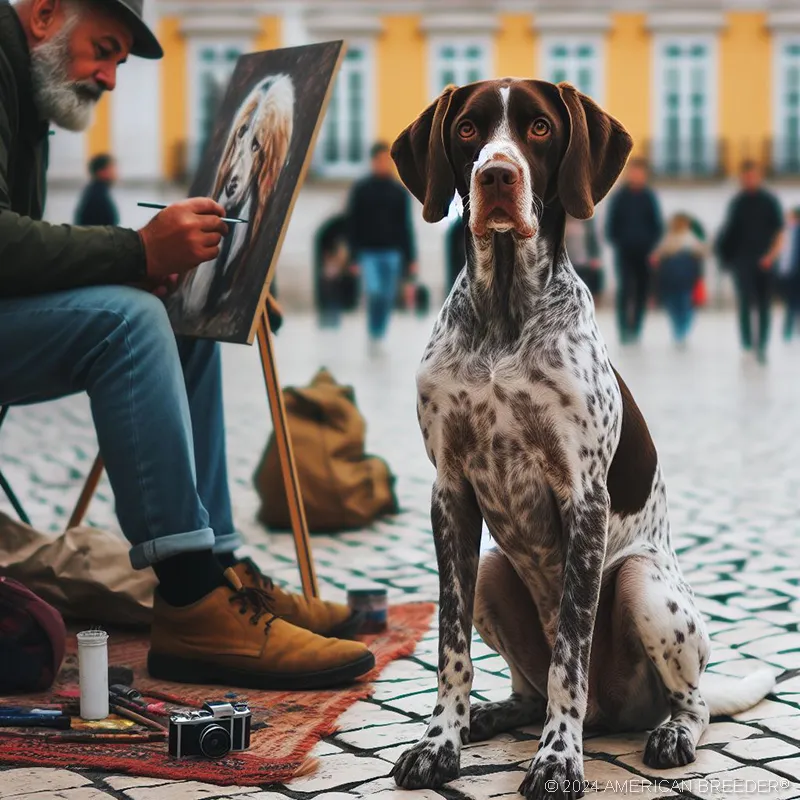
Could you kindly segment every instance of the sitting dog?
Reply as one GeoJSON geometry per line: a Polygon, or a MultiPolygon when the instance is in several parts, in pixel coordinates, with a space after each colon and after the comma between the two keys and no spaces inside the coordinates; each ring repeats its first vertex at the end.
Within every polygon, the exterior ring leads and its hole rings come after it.
{"type": "Polygon", "coordinates": [[[436,470],[430,509],[440,575],[440,636],[437,701],[425,738],[401,756],[392,771],[397,784],[406,788],[438,787],[459,775],[460,746],[517,726],[544,723],[539,748],[519,791],[529,799],[581,796],[583,725],[613,730],[652,729],[643,759],[661,769],[690,763],[710,715],[745,710],[763,698],[774,686],[774,674],[762,669],[742,680],[714,676],[712,685],[700,680],[709,659],[709,638],[671,543],[664,481],[649,430],[627,387],[611,365],[595,320],[592,297],[573,269],[564,247],[565,215],[587,220],[618,178],[633,145],[622,125],[570,85],[508,78],[449,88],[394,142],[392,153],[402,181],[422,203],[426,222],[442,220],[457,191],[465,209],[467,262],[438,318],[417,374],[419,422],[428,454],[436,470]],[[507,701],[471,705],[471,622],[483,638],[509,664],[512,693],[507,701]],[[483,520],[497,547],[479,558],[483,520]]]}

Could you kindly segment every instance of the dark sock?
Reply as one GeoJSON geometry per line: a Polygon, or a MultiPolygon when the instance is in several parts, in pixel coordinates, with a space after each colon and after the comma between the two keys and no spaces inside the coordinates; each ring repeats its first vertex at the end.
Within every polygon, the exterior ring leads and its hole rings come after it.
{"type": "Polygon", "coordinates": [[[198,601],[220,586],[224,585],[223,569],[210,549],[208,550],[187,552],[166,559],[153,565],[154,570],[159,581],[159,593],[168,604],[174,606],[186,606],[198,601]]]}
{"type": "Polygon", "coordinates": [[[215,554],[215,558],[224,570],[233,567],[238,563],[238,559],[234,555],[233,551],[226,552],[215,554]]]}

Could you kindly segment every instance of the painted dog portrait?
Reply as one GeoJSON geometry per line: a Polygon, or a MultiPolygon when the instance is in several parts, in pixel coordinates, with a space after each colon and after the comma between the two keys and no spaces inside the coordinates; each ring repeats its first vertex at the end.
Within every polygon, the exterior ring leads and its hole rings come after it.
{"type": "Polygon", "coordinates": [[[672,544],[665,477],[645,419],[622,377],[614,370],[599,329],[590,292],[574,271],[564,245],[566,214],[581,220],[591,217],[626,165],[634,143],[622,124],[569,84],[508,78],[448,88],[393,142],[392,153],[402,181],[420,202],[426,222],[443,220],[456,193],[464,209],[466,262],[435,323],[416,375],[417,412],[424,445],[435,472],[431,498],[431,518],[440,582],[438,696],[423,738],[399,757],[392,771],[397,784],[406,789],[438,788],[459,776],[461,747],[520,726],[542,725],[539,746],[518,791],[530,800],[573,798],[584,794],[583,729],[649,732],[643,759],[649,768],[666,769],[694,762],[696,745],[712,716],[748,710],[772,690],[776,676],[766,667],[740,678],[707,675],[711,641],[672,544]],[[507,662],[511,678],[507,700],[471,702],[473,667],[470,654],[473,624],[484,642],[507,662]],[[491,535],[491,549],[481,548],[484,524],[491,535]]]}
{"type": "Polygon", "coordinates": [[[248,219],[248,223],[233,225],[216,259],[202,264],[187,277],[179,291],[184,313],[189,317],[215,313],[230,296],[238,271],[247,260],[253,249],[254,237],[287,159],[292,133],[294,114],[294,92],[291,78],[286,75],[268,76],[262,80],[245,100],[239,110],[230,131],[211,196],[224,208],[227,217],[248,219]]]}
{"type": "Polygon", "coordinates": [[[240,57],[227,92],[210,142],[190,192],[194,196],[209,196],[224,208],[226,217],[246,220],[242,223],[229,223],[229,232],[222,240],[219,255],[183,276],[168,303],[172,324],[177,333],[240,342],[252,341],[271,273],[327,102],[328,91],[339,63],[342,42],[256,53],[240,57]]]}

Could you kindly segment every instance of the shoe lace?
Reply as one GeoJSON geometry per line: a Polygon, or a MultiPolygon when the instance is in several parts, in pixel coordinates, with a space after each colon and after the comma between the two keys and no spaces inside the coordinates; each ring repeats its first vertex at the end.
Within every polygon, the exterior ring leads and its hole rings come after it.
{"type": "Polygon", "coordinates": [[[264,632],[267,632],[275,620],[281,617],[272,612],[272,597],[266,592],[259,588],[249,587],[242,587],[229,598],[230,603],[240,603],[240,614],[245,614],[249,611],[252,611],[249,622],[255,626],[264,615],[270,614],[270,618],[266,622],[264,632]]]}
{"type": "Polygon", "coordinates": [[[247,560],[245,568],[247,573],[255,579],[261,584],[261,590],[266,593],[271,592],[274,588],[274,583],[272,579],[262,573],[256,564],[250,560],[247,560]]]}

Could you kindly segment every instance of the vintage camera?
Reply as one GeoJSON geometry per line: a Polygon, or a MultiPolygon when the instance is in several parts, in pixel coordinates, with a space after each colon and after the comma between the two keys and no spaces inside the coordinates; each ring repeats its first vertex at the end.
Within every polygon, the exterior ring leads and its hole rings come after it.
{"type": "Polygon", "coordinates": [[[168,746],[170,755],[179,758],[190,756],[203,756],[214,759],[221,758],[233,751],[241,751],[249,748],[251,731],[251,712],[246,703],[206,702],[200,710],[170,715],[168,746]]]}

